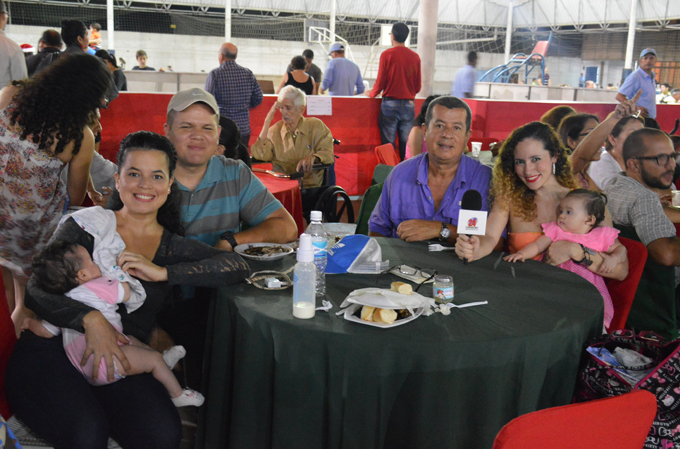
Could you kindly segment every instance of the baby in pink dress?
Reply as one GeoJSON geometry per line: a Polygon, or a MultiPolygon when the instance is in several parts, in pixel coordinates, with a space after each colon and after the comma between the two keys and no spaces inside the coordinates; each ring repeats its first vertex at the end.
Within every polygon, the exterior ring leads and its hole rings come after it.
{"type": "Polygon", "coordinates": [[[619,231],[613,228],[605,226],[597,226],[605,217],[605,198],[602,194],[584,189],[577,189],[572,191],[561,200],[558,210],[558,221],[542,224],[544,235],[514,254],[505,257],[504,260],[514,262],[531,258],[544,252],[552,242],[563,240],[578,243],[583,247],[583,259],[579,261],[570,260],[559,265],[559,267],[578,274],[596,286],[604,300],[604,326],[608,327],[613,317],[613,306],[612,301],[601,274],[611,273],[617,265],[626,260],[627,256],[626,248],[617,240],[619,231]],[[592,262],[596,252],[602,257],[602,262],[597,266],[592,262]]]}
{"type": "MultiPolygon", "coordinates": [[[[118,332],[123,332],[121,318],[117,310],[119,304],[128,303],[131,298],[131,290],[127,282],[122,282],[104,277],[101,270],[84,247],[71,242],[54,241],[36,255],[32,264],[36,281],[43,290],[55,294],[63,294],[74,300],[92,307],[102,313],[118,332]]],[[[165,386],[173,402],[177,407],[192,406],[200,406],[205,399],[201,394],[188,388],[182,389],[171,369],[184,354],[184,347],[176,346],[178,354],[168,352],[165,356],[131,336],[126,335],[129,345],[118,344],[130,363],[131,370],[126,373],[118,363],[114,360],[114,383],[128,375],[150,373],[165,386]]],[[[25,326],[38,335],[45,337],[62,334],[65,352],[74,367],[81,372],[92,385],[99,386],[111,383],[106,377],[107,369],[103,358],[96,378],[92,378],[94,357],[90,356],[86,364],[81,367],[81,362],[87,347],[85,335],[72,329],[58,328],[47,322],[34,320],[25,326]]]]}

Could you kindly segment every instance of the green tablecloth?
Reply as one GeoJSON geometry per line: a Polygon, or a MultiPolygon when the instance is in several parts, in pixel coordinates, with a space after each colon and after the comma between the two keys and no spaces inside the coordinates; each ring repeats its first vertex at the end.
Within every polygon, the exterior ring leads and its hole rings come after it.
{"type": "MultiPolygon", "coordinates": [[[[383,250],[383,259],[436,269],[440,273],[454,276],[456,303],[489,300],[489,305],[455,310],[448,317],[437,313],[391,329],[380,329],[347,321],[335,315],[342,300],[354,289],[377,286],[388,288],[396,276],[327,275],[328,297],[335,306],[331,313],[318,312],[312,320],[299,320],[292,317],[292,289],[280,292],[264,291],[245,285],[222,289],[215,304],[213,345],[207,375],[203,428],[199,435],[199,448],[236,448],[490,448],[497,431],[512,418],[525,413],[570,402],[583,343],[602,332],[603,300],[595,287],[575,274],[536,261],[512,264],[502,262],[494,269],[498,253],[466,266],[451,252],[428,253],[426,243],[407,243],[397,239],[378,239],[383,250]],[[516,278],[510,273],[514,265],[516,278]]],[[[253,269],[283,269],[295,262],[290,255],[281,262],[253,264],[253,269]]],[[[420,293],[430,294],[431,286],[424,286],[420,293]]]]}

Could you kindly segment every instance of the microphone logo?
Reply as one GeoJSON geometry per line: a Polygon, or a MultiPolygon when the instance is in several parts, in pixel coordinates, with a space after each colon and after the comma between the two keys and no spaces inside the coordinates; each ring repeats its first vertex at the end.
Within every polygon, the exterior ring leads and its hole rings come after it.
{"type": "Polygon", "coordinates": [[[470,228],[475,228],[477,224],[477,218],[475,217],[468,219],[467,227],[470,228]]]}

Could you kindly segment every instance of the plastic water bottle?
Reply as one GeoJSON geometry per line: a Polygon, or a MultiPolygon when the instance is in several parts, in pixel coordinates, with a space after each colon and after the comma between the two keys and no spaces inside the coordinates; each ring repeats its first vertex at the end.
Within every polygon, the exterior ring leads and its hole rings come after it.
{"type": "Polygon", "coordinates": [[[322,211],[311,211],[310,217],[311,222],[305,232],[312,237],[312,241],[314,252],[314,262],[317,268],[316,291],[316,297],[323,297],[325,294],[325,274],[327,262],[327,254],[328,236],[321,222],[322,218],[322,211]]]}
{"type": "Polygon", "coordinates": [[[300,237],[300,242],[297,254],[297,263],[294,268],[293,305],[293,316],[297,318],[306,319],[314,317],[315,313],[316,303],[315,290],[317,269],[314,263],[314,254],[311,235],[303,234],[300,237]]]}

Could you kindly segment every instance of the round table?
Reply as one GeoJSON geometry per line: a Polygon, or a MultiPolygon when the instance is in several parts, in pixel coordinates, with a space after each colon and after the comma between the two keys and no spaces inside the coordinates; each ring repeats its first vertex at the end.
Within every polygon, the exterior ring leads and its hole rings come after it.
{"type": "MultiPolygon", "coordinates": [[[[487,300],[489,305],[453,310],[449,316],[434,314],[391,329],[380,329],[347,321],[335,315],[342,300],[354,289],[377,286],[386,288],[399,277],[392,275],[327,275],[328,299],[335,305],[331,313],[319,312],[310,321],[292,318],[292,291],[264,291],[245,284],[221,290],[214,305],[213,342],[206,378],[206,398],[198,447],[213,448],[490,448],[499,429],[514,417],[539,409],[570,403],[584,342],[602,332],[603,300],[595,287],[577,275],[536,261],[513,264],[498,261],[498,252],[465,266],[451,252],[428,252],[426,242],[407,243],[397,239],[379,238],[384,257],[392,264],[407,263],[454,276],[456,303],[487,300]]],[[[293,255],[278,262],[251,264],[253,270],[268,269],[283,270],[295,262],[293,255]]],[[[427,284],[420,293],[429,294],[432,288],[427,284]]]]}

